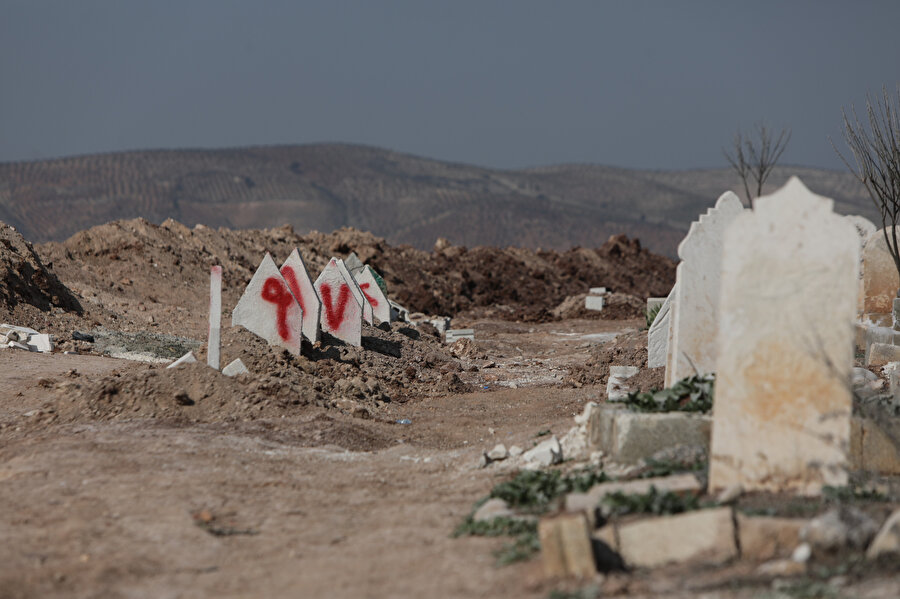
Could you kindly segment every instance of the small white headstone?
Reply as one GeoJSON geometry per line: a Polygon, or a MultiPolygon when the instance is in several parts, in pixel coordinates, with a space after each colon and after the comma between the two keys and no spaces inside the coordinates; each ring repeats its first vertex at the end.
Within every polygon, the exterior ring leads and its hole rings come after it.
{"type": "Polygon", "coordinates": [[[218,265],[211,267],[210,272],[209,328],[208,335],[208,346],[207,351],[208,365],[218,371],[220,365],[221,314],[222,310],[222,301],[221,297],[222,283],[222,267],[218,265]]]}
{"type": "Polygon", "coordinates": [[[192,351],[187,353],[178,359],[167,366],[167,369],[176,368],[185,364],[190,364],[198,362],[192,351]]]}
{"type": "Polygon", "coordinates": [[[288,285],[292,293],[303,311],[302,326],[303,335],[312,343],[319,341],[320,322],[322,305],[308,271],[298,249],[295,248],[281,267],[280,272],[288,285]]]}
{"type": "Polygon", "coordinates": [[[233,361],[226,366],[222,370],[222,374],[231,377],[236,376],[242,374],[248,374],[249,370],[245,366],[240,358],[233,361]]]}
{"type": "Polygon", "coordinates": [[[341,259],[336,259],[336,264],[349,284],[351,291],[356,299],[362,307],[363,313],[363,319],[369,324],[374,324],[373,318],[374,316],[372,307],[365,299],[365,297],[349,270],[341,259]]]}
{"type": "Polygon", "coordinates": [[[302,338],[302,310],[284,280],[270,254],[267,253],[232,313],[232,326],[241,326],[266,340],[269,344],[283,347],[295,355],[300,353],[302,338]]]}
{"type": "Polygon", "coordinates": [[[604,296],[600,295],[587,295],[585,298],[585,307],[587,310],[598,311],[602,311],[604,304],[604,296]]]}
{"type": "Polygon", "coordinates": [[[648,331],[648,368],[655,368],[666,366],[667,350],[671,317],[671,306],[676,294],[674,285],[673,288],[665,299],[648,331]]]}
{"type": "Polygon", "coordinates": [[[756,200],[753,211],[739,215],[725,235],[722,269],[718,355],[709,485],[711,491],[739,484],[746,490],[789,491],[817,495],[824,485],[846,485],[852,401],[848,383],[852,366],[859,249],[858,235],[848,221],[832,212],[832,200],[813,194],[794,176],[782,189],[756,200]]]}
{"type": "Polygon", "coordinates": [[[356,275],[356,281],[365,298],[372,308],[374,318],[381,322],[390,322],[390,306],[386,297],[377,283],[374,273],[370,266],[366,265],[356,275]]]}
{"type": "Polygon", "coordinates": [[[718,310],[722,252],[722,240],[725,230],[743,210],[742,201],[731,191],[721,194],[714,207],[692,224],[687,235],[678,246],[678,254],[681,259],[676,271],[677,293],[674,303],[670,306],[672,334],[666,363],[665,384],[668,388],[682,379],[695,374],[707,374],[714,371],[717,353],[716,338],[718,323],[718,310]]]}
{"type": "Polygon", "coordinates": [[[339,266],[339,260],[332,258],[315,282],[315,288],[322,302],[321,326],[323,330],[351,345],[360,346],[363,314],[362,306],[353,293],[354,288],[358,289],[353,281],[345,276],[346,269],[339,266]]]}

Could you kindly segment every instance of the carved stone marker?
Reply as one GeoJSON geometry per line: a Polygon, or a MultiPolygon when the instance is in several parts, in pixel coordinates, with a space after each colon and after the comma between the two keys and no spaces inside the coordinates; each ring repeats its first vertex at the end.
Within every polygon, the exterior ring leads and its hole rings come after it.
{"type": "Polygon", "coordinates": [[[360,301],[356,299],[352,289],[356,287],[349,275],[345,275],[346,269],[339,266],[340,260],[332,258],[315,282],[315,288],[322,302],[321,326],[323,330],[351,345],[360,346],[363,313],[360,301]]]}
{"type": "Polygon", "coordinates": [[[671,344],[668,348],[665,381],[667,388],[689,375],[714,373],[717,351],[718,309],[723,235],[726,228],[744,210],[740,200],[734,193],[729,191],[721,195],[714,206],[692,224],[687,235],[678,246],[678,254],[681,259],[676,271],[677,291],[671,307],[671,344]]]}
{"type": "Polygon", "coordinates": [[[850,222],[832,212],[832,200],[813,194],[794,176],[779,191],[756,200],[754,211],[739,215],[724,236],[716,390],[711,447],[710,490],[741,484],[745,490],[789,491],[807,494],[819,494],[824,485],[846,485],[852,397],[847,383],[853,362],[853,323],[856,310],[859,245],[858,236],[850,222]]]}
{"type": "Polygon", "coordinates": [[[390,322],[390,306],[387,298],[378,283],[375,272],[370,266],[366,265],[355,276],[356,281],[365,299],[370,305],[373,311],[373,315],[375,319],[381,322],[390,322]]]}
{"type": "Polygon", "coordinates": [[[892,314],[893,299],[897,297],[897,292],[900,282],[895,264],[889,252],[885,237],[885,229],[879,229],[867,239],[863,253],[863,287],[864,295],[863,314],[892,314]]]}
{"type": "Polygon", "coordinates": [[[322,305],[307,269],[298,249],[295,248],[281,267],[280,271],[295,298],[303,311],[302,330],[305,337],[312,343],[318,342],[319,338],[321,310],[322,305]]]}
{"type": "Polygon", "coordinates": [[[210,274],[209,330],[208,335],[207,360],[208,365],[216,370],[219,370],[220,364],[221,315],[222,303],[221,297],[222,283],[222,267],[218,265],[211,267],[210,274]]]}
{"type": "Polygon", "coordinates": [[[294,297],[271,256],[267,253],[232,313],[232,326],[243,326],[250,331],[266,340],[269,344],[283,347],[295,355],[300,353],[302,338],[302,310],[294,297]]]}
{"type": "Polygon", "coordinates": [[[677,289],[673,286],[673,288],[665,299],[648,331],[648,368],[654,368],[666,366],[667,352],[671,314],[672,313],[671,306],[677,289]]]}

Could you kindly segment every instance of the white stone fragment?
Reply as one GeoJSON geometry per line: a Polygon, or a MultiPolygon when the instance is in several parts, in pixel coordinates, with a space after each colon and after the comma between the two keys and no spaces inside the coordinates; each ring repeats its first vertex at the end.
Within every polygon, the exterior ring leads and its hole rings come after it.
{"type": "Polygon", "coordinates": [[[715,409],[711,448],[710,491],[741,483],[746,490],[789,491],[811,495],[820,493],[823,485],[840,486],[846,485],[851,413],[850,372],[852,365],[859,260],[857,235],[851,223],[832,212],[832,200],[813,194],[794,176],[781,190],[756,200],[754,210],[739,215],[724,236],[715,409]]]}
{"type": "Polygon", "coordinates": [[[593,311],[602,311],[604,304],[604,297],[595,295],[587,295],[585,298],[585,309],[593,311]]]}
{"type": "Polygon", "coordinates": [[[379,322],[390,322],[390,305],[387,298],[378,284],[373,269],[366,264],[354,277],[365,299],[370,305],[373,311],[374,319],[379,322]]]}
{"type": "Polygon", "coordinates": [[[361,302],[355,298],[353,291],[355,284],[352,280],[348,280],[344,273],[346,269],[339,268],[339,261],[333,257],[315,281],[315,288],[322,302],[321,329],[351,345],[360,346],[363,314],[361,302]]]}
{"type": "Polygon", "coordinates": [[[640,368],[632,366],[610,366],[607,384],[607,401],[622,401],[634,390],[627,384],[627,380],[639,373],[640,368]]]}
{"type": "Polygon", "coordinates": [[[249,374],[249,370],[245,366],[240,358],[234,360],[222,369],[222,374],[231,377],[236,376],[242,374],[249,374]]]}
{"type": "Polygon", "coordinates": [[[347,281],[354,296],[357,301],[362,306],[363,314],[363,319],[369,324],[374,324],[374,318],[372,306],[367,302],[363,293],[353,276],[342,260],[336,259],[337,266],[341,271],[347,281]]]}
{"type": "Polygon", "coordinates": [[[30,350],[43,353],[48,353],[52,352],[53,348],[52,336],[48,334],[32,334],[28,337],[27,344],[30,350]]]}
{"type": "Polygon", "coordinates": [[[300,353],[302,338],[302,309],[294,297],[271,256],[267,253],[261,263],[232,313],[232,326],[241,326],[266,340],[271,345],[283,347],[295,355],[300,353]]]}
{"type": "Polygon", "coordinates": [[[220,364],[221,330],[222,296],[221,298],[222,284],[222,268],[219,264],[211,267],[210,272],[209,328],[208,333],[207,362],[209,366],[216,370],[219,370],[220,364]]]}
{"type": "Polygon", "coordinates": [[[167,366],[167,369],[180,367],[181,365],[196,363],[197,360],[192,351],[190,351],[178,359],[167,366]]]}
{"type": "Polygon", "coordinates": [[[319,339],[322,304],[304,261],[297,248],[295,248],[280,268],[280,272],[285,280],[303,312],[302,323],[302,332],[309,342],[315,344],[319,339]]]}
{"type": "Polygon", "coordinates": [[[487,453],[488,458],[494,461],[506,459],[509,455],[507,448],[502,444],[498,444],[487,453]]]}
{"type": "Polygon", "coordinates": [[[522,458],[526,463],[525,469],[535,469],[563,462],[563,450],[557,437],[553,436],[552,438],[541,443],[524,453],[522,458]]]}
{"type": "Polygon", "coordinates": [[[676,296],[670,308],[672,333],[666,362],[665,386],[670,387],[680,380],[695,374],[708,374],[716,370],[719,293],[721,276],[723,239],[726,229],[744,210],[742,203],[734,193],[729,191],[721,195],[714,206],[692,224],[687,235],[678,246],[678,255],[681,260],[676,270],[676,296]]]}

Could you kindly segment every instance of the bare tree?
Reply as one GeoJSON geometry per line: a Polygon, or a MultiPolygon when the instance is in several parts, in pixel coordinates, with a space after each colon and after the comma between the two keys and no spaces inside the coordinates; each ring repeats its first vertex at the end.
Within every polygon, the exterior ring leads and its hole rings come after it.
{"type": "Polygon", "coordinates": [[[900,84],[898,84],[896,98],[892,97],[885,86],[880,97],[873,100],[867,93],[866,100],[866,115],[867,127],[860,120],[852,105],[849,116],[842,108],[843,124],[843,136],[854,159],[853,164],[835,147],[834,149],[851,172],[864,186],[880,213],[885,241],[900,275],[900,251],[896,228],[900,215],[900,84]]]}
{"type": "Polygon", "coordinates": [[[748,201],[761,195],[764,184],[786,148],[791,136],[791,131],[788,127],[782,128],[776,139],[772,130],[764,123],[757,123],[754,136],[749,135],[744,136],[739,129],[735,135],[731,151],[723,149],[723,153],[742,181],[748,201]],[[755,183],[755,196],[750,193],[751,183],[755,183]]]}

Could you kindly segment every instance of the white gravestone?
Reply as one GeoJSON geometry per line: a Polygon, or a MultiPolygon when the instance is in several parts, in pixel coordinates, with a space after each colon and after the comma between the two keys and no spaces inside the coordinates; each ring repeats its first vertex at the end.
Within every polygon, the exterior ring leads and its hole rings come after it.
{"type": "Polygon", "coordinates": [[[295,248],[281,267],[280,272],[294,295],[303,312],[302,330],[305,337],[313,344],[319,340],[321,309],[321,301],[317,294],[312,280],[298,249],[295,248]]]}
{"type": "Polygon", "coordinates": [[[878,231],[876,225],[864,217],[857,215],[848,215],[844,217],[853,224],[858,234],[860,243],[860,262],[858,306],[858,316],[864,315],[865,291],[864,266],[864,252],[866,243],[871,236],[878,231]]]}
{"type": "Polygon", "coordinates": [[[232,326],[241,326],[266,340],[269,344],[283,347],[295,355],[299,354],[302,341],[302,310],[288,287],[271,255],[267,253],[261,263],[232,313],[232,326]]]}
{"type": "Polygon", "coordinates": [[[346,269],[339,267],[339,259],[332,258],[315,282],[315,288],[322,302],[321,326],[323,330],[351,345],[360,346],[363,314],[362,305],[353,294],[354,282],[345,275],[346,269]]]}
{"type": "Polygon", "coordinates": [[[714,372],[717,353],[716,341],[722,249],[722,240],[725,230],[744,209],[738,196],[729,191],[721,195],[714,206],[692,224],[687,235],[678,246],[678,255],[681,260],[676,271],[676,296],[670,307],[671,344],[668,349],[665,379],[665,385],[669,387],[686,377],[696,374],[702,375],[714,372]]]}
{"type": "MultiPolygon", "coordinates": [[[[863,314],[891,314],[892,310],[893,300],[896,296],[900,282],[895,264],[888,250],[888,246],[885,237],[885,229],[879,229],[867,239],[863,252],[863,289],[864,295],[863,314]]],[[[896,231],[899,239],[900,231],[896,231]]]]}
{"type": "Polygon", "coordinates": [[[378,284],[374,272],[370,266],[366,265],[356,274],[355,279],[365,299],[372,307],[374,318],[381,322],[390,322],[390,306],[387,298],[378,284]]]}
{"type": "Polygon", "coordinates": [[[655,368],[666,366],[666,360],[671,314],[671,306],[676,292],[677,282],[664,301],[648,331],[648,368],[655,368]]]}
{"type": "Polygon", "coordinates": [[[222,301],[221,297],[222,283],[222,266],[211,266],[210,273],[209,329],[208,334],[207,361],[208,365],[214,369],[219,371],[220,363],[221,316],[222,308],[222,301]]]}
{"type": "Polygon", "coordinates": [[[349,270],[341,259],[335,259],[338,267],[350,285],[351,291],[356,299],[362,307],[363,313],[363,319],[369,324],[374,324],[373,317],[374,316],[372,307],[365,299],[365,297],[349,270]]]}
{"type": "Polygon", "coordinates": [[[855,314],[859,255],[858,235],[850,223],[832,212],[833,200],[813,194],[794,176],[781,190],[756,200],[754,210],[739,216],[726,232],[723,259],[716,389],[711,447],[710,490],[741,484],[745,490],[789,491],[810,495],[820,493],[824,485],[841,486],[847,484],[847,455],[850,435],[851,393],[847,383],[853,363],[853,323],[855,314]]]}

